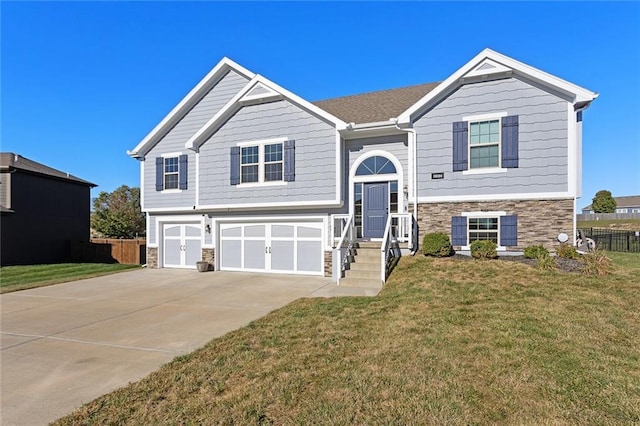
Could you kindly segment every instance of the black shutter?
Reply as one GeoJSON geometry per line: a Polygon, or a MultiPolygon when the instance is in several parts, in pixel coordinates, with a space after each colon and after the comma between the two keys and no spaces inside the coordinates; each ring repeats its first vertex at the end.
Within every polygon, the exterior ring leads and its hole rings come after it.
{"type": "Polygon", "coordinates": [[[234,146],[236,147],[231,147],[230,152],[230,185],[238,185],[240,182],[240,147],[234,146]]]}
{"type": "Polygon", "coordinates": [[[288,182],[295,181],[295,140],[289,140],[284,142],[284,181],[288,182]]]}
{"type": "Polygon", "coordinates": [[[464,121],[453,123],[453,171],[463,171],[468,169],[468,123],[464,121]]]}
{"type": "Polygon", "coordinates": [[[501,163],[503,168],[518,168],[519,158],[519,127],[518,116],[507,116],[502,119],[502,161],[501,163]]]}
{"type": "Polygon", "coordinates": [[[188,172],[188,155],[184,154],[179,156],[179,189],[186,190],[188,186],[187,184],[188,172]]]}
{"type": "Polygon", "coordinates": [[[163,171],[164,161],[162,157],[156,157],[155,161],[156,169],[156,191],[162,191],[163,189],[163,171]]]}
{"type": "Polygon", "coordinates": [[[509,216],[500,216],[500,246],[517,246],[517,215],[513,215],[509,216]]]}
{"type": "Polygon", "coordinates": [[[457,246],[467,246],[467,216],[455,216],[451,218],[451,227],[452,245],[457,246]]]}

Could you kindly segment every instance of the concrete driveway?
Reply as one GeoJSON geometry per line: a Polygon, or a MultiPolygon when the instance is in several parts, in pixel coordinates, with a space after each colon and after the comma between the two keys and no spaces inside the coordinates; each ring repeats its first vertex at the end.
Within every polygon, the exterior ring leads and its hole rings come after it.
{"type": "Polygon", "coordinates": [[[144,269],[1,295],[1,425],[35,425],[48,423],[103,394],[142,378],[176,356],[193,351],[212,339],[238,328],[300,297],[327,297],[343,295],[375,295],[379,290],[338,287],[327,278],[284,275],[216,272],[200,273],[190,270],[151,270],[144,269]]]}

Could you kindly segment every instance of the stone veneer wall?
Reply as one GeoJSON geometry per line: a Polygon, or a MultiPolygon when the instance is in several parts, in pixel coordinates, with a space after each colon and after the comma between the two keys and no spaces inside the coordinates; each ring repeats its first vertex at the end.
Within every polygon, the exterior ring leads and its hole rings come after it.
{"type": "Polygon", "coordinates": [[[324,276],[327,277],[331,277],[332,275],[332,258],[333,254],[332,251],[324,251],[324,276]]]}
{"type": "Polygon", "coordinates": [[[557,237],[559,233],[567,233],[570,242],[573,237],[574,199],[561,199],[559,200],[514,200],[500,201],[423,203],[418,205],[419,244],[421,245],[425,234],[433,232],[443,232],[451,236],[451,216],[460,216],[462,212],[495,211],[505,211],[507,215],[517,215],[518,247],[508,247],[508,250],[523,250],[526,246],[537,245],[542,245],[549,249],[555,249],[559,244],[557,237]]]}
{"type": "Polygon", "coordinates": [[[213,248],[203,248],[202,251],[202,260],[208,262],[210,266],[209,265],[209,270],[214,270],[215,268],[215,249],[213,248]]]}
{"type": "Polygon", "coordinates": [[[150,268],[158,268],[158,248],[156,247],[148,247],[147,245],[147,267],[150,268]]]}

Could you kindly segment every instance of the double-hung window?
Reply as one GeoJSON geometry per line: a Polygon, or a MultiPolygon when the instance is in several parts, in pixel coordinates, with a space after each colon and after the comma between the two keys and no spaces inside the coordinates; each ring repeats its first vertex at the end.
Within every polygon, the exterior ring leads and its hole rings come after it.
{"type": "Polygon", "coordinates": [[[188,187],[188,155],[179,153],[169,153],[155,158],[155,187],[156,191],[165,191],[174,192],[171,190],[186,190],[188,187]]]}
{"type": "Polygon", "coordinates": [[[264,145],[264,182],[279,181],[283,181],[283,144],[281,143],[264,145]]]}
{"type": "Polygon", "coordinates": [[[500,151],[500,119],[486,121],[472,122],[469,123],[469,168],[474,169],[488,167],[499,167],[500,151]]]}
{"type": "Polygon", "coordinates": [[[243,146],[240,149],[240,183],[258,183],[283,181],[283,143],[279,143],[261,144],[257,145],[243,146]]]}
{"type": "Polygon", "coordinates": [[[243,142],[230,148],[230,185],[254,185],[258,184],[273,185],[285,184],[295,181],[295,141],[281,138],[257,142],[243,142]]]}
{"type": "Polygon", "coordinates": [[[260,164],[259,159],[259,146],[249,146],[241,148],[241,183],[253,183],[259,181],[259,168],[260,164]]]}
{"type": "Polygon", "coordinates": [[[174,189],[179,189],[179,157],[164,157],[163,174],[163,190],[174,189]]]}
{"type": "Polygon", "coordinates": [[[463,172],[467,174],[506,172],[507,168],[519,168],[519,119],[517,115],[508,116],[506,112],[501,112],[467,117],[463,117],[463,121],[453,122],[452,145],[452,160],[454,172],[463,172]]]}

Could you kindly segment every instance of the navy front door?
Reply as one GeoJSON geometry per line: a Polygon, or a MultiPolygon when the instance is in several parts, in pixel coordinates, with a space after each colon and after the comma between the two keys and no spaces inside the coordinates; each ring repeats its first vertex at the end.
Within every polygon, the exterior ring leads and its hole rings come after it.
{"type": "Polygon", "coordinates": [[[388,196],[388,182],[381,183],[364,183],[363,212],[363,238],[382,238],[383,236],[387,220],[389,203],[388,196]]]}

